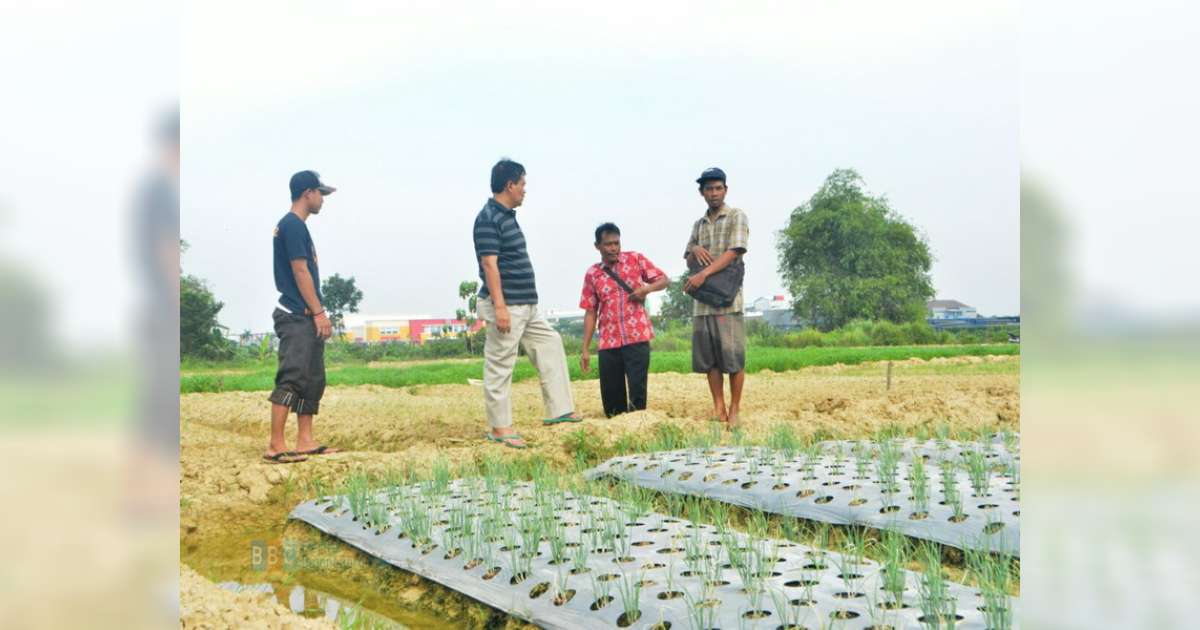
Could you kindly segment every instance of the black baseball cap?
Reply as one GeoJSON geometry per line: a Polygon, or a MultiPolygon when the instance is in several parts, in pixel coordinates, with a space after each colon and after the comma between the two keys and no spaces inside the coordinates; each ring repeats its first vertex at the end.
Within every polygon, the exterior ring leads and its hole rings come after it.
{"type": "Polygon", "coordinates": [[[712,167],[703,171],[699,178],[695,181],[701,185],[708,180],[719,180],[725,183],[726,179],[726,175],[724,171],[717,167],[712,167]]]}
{"type": "Polygon", "coordinates": [[[295,173],[291,178],[289,183],[292,199],[297,200],[307,189],[316,189],[323,195],[329,195],[338,189],[327,185],[322,182],[318,173],[312,170],[306,170],[295,173]]]}

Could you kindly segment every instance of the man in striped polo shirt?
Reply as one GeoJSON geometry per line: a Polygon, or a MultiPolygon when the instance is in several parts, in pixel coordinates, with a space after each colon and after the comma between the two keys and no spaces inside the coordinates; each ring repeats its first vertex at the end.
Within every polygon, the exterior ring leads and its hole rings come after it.
{"type": "Polygon", "coordinates": [[[538,311],[535,277],[523,233],[517,221],[516,210],[525,198],[525,168],[517,162],[503,158],[493,168],[491,174],[492,196],[476,216],[473,231],[474,246],[482,282],[477,307],[478,316],[486,322],[484,381],[485,410],[490,430],[485,434],[488,439],[513,448],[525,448],[526,444],[512,427],[511,383],[519,346],[523,346],[540,377],[545,408],[544,424],[582,421],[575,412],[565,354],[560,336],[538,311]]]}

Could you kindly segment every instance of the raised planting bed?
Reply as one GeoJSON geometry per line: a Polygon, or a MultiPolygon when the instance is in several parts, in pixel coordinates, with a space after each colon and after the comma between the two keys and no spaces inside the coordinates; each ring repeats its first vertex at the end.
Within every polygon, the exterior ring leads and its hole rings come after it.
{"type": "Polygon", "coordinates": [[[586,472],[588,479],[612,478],[661,492],[698,496],[766,512],[832,523],[895,530],[912,537],[965,549],[988,550],[1019,557],[1020,476],[1019,456],[1001,457],[995,444],[958,445],[953,453],[935,448],[942,456],[905,449],[913,443],[892,439],[884,442],[834,442],[793,449],[763,447],[699,448],[627,455],[611,459],[586,472]]]}
{"type": "MultiPolygon", "coordinates": [[[[953,623],[962,628],[1010,628],[1015,617],[1016,600],[1007,595],[1011,577],[1007,561],[979,555],[980,566],[996,576],[971,589],[946,580],[934,545],[925,550],[925,572],[911,572],[901,568],[907,560],[901,551],[881,564],[864,558],[865,543],[850,545],[842,554],[816,549],[788,541],[734,531],[726,525],[698,524],[648,511],[647,504],[569,492],[552,483],[509,482],[493,478],[474,478],[375,488],[350,482],[344,493],[301,503],[289,515],[400,569],[410,571],[545,628],[634,628],[920,628],[953,623]]],[[[880,544],[903,550],[905,537],[891,533],[880,544]]]]}

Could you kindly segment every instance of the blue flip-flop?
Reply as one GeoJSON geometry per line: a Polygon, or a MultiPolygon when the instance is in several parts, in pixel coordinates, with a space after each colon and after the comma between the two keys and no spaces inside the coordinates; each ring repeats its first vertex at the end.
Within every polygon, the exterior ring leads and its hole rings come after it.
{"type": "Polygon", "coordinates": [[[523,439],[519,434],[513,433],[498,437],[493,435],[489,432],[485,432],[485,438],[490,441],[500,443],[510,448],[519,449],[523,449],[527,448],[527,444],[516,444],[511,441],[515,439],[523,439]]]}
{"type": "Polygon", "coordinates": [[[543,419],[543,425],[552,425],[562,423],[575,423],[582,422],[584,418],[576,417],[572,417],[573,411],[556,418],[543,419]]]}

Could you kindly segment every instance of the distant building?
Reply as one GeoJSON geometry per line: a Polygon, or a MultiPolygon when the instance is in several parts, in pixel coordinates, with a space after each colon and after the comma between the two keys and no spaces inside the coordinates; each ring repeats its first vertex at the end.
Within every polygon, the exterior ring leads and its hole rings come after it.
{"type": "Polygon", "coordinates": [[[794,315],[791,301],[784,295],[775,295],[771,297],[761,297],[754,300],[745,308],[745,317],[750,320],[760,319],[776,329],[791,330],[802,328],[802,324],[794,315]]]}
{"type": "MultiPolygon", "coordinates": [[[[356,316],[357,323],[348,327],[344,336],[347,341],[362,343],[410,343],[421,344],[430,339],[457,337],[468,331],[467,321],[448,318],[432,318],[425,315],[419,316],[356,316]]],[[[470,332],[476,332],[485,326],[483,320],[478,320],[469,328],[470,332]]]]}
{"type": "Polygon", "coordinates": [[[955,300],[933,300],[926,303],[929,314],[929,319],[935,320],[952,319],[971,319],[979,317],[975,308],[955,300]]]}

